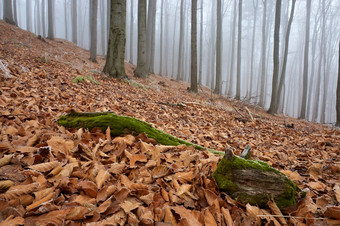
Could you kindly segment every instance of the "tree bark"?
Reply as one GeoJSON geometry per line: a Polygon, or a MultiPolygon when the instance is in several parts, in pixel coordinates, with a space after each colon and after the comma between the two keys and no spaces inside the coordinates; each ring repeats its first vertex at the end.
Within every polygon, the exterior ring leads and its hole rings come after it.
{"type": "Polygon", "coordinates": [[[258,4],[258,0],[256,0],[256,3],[253,2],[254,6],[254,10],[253,25],[252,36],[251,53],[250,72],[249,83],[250,81],[249,88],[249,97],[252,98],[253,96],[253,88],[255,85],[253,84],[254,72],[254,56],[255,42],[256,26],[257,14],[258,4]]]}
{"type": "Polygon", "coordinates": [[[77,35],[77,29],[78,31],[77,26],[78,28],[77,23],[77,0],[72,0],[71,11],[72,9],[72,42],[76,44],[77,44],[78,40],[77,35]]]}
{"type": "Polygon", "coordinates": [[[154,73],[154,64],[155,46],[155,26],[156,20],[155,22],[156,16],[156,0],[149,0],[148,12],[147,31],[147,69],[148,73],[154,73]]]}
{"type": "Polygon", "coordinates": [[[163,22],[164,6],[164,0],[162,0],[161,2],[161,6],[160,23],[160,48],[159,46],[160,50],[160,62],[159,66],[160,66],[159,74],[162,75],[163,75],[163,26],[164,20],[163,22]]]}
{"type": "Polygon", "coordinates": [[[237,54],[237,77],[236,90],[236,94],[235,99],[240,100],[241,94],[241,53],[242,35],[242,0],[239,0],[239,6],[238,25],[238,35],[237,54]]]}
{"type": "Polygon", "coordinates": [[[113,77],[118,78],[127,78],[125,71],[124,63],[125,49],[125,35],[126,13],[126,0],[111,0],[111,4],[110,9],[111,9],[110,16],[110,27],[108,44],[108,48],[106,62],[104,67],[103,72],[108,74],[113,77]]]}
{"type": "Polygon", "coordinates": [[[191,22],[191,86],[190,88],[191,92],[197,93],[198,92],[197,83],[197,0],[192,0],[191,22]]]}
{"type": "MultiPolygon", "coordinates": [[[[134,25],[133,27],[134,23],[134,1],[136,0],[130,0],[130,11],[131,15],[130,22],[130,61],[129,61],[132,65],[133,61],[133,57],[134,43],[134,25]]],[[[139,12],[139,7],[138,10],[139,12]]]]}
{"type": "Polygon", "coordinates": [[[217,24],[216,33],[217,31],[216,42],[216,75],[215,88],[214,93],[220,95],[221,93],[221,87],[222,67],[221,63],[222,59],[222,0],[217,0],[217,24]]]}
{"type": "Polygon", "coordinates": [[[230,78],[229,82],[228,95],[230,97],[232,97],[233,92],[234,80],[234,67],[235,43],[236,26],[237,12],[237,4],[236,0],[234,1],[233,18],[232,26],[231,41],[231,54],[230,69],[229,74],[230,78]]]}
{"type": "Polygon", "coordinates": [[[182,79],[183,77],[182,73],[183,61],[183,45],[184,39],[183,41],[184,31],[184,0],[181,0],[180,13],[180,27],[179,42],[178,59],[177,70],[177,74],[176,81],[178,81],[182,79]]]}
{"type": "Polygon", "coordinates": [[[308,77],[308,68],[309,48],[309,37],[310,23],[311,5],[311,1],[307,0],[306,3],[306,24],[305,37],[304,56],[303,76],[303,80],[302,99],[302,103],[299,118],[302,119],[306,118],[307,97],[308,77]]]}
{"type": "Polygon", "coordinates": [[[134,74],[135,77],[140,77],[144,78],[147,76],[146,59],[146,0],[139,0],[138,3],[138,51],[137,66],[135,71],[134,74]]]}
{"type": "Polygon", "coordinates": [[[98,0],[91,0],[90,3],[90,44],[90,60],[93,62],[97,62],[96,58],[97,52],[97,20],[98,4],[98,0]]]}
{"type": "Polygon", "coordinates": [[[274,41],[273,62],[273,73],[272,88],[271,103],[269,109],[268,108],[268,113],[272,114],[276,113],[276,111],[278,107],[277,99],[278,91],[278,85],[279,65],[279,49],[280,37],[279,39],[280,31],[280,25],[281,5],[281,0],[277,0],[276,3],[275,19],[274,36],[274,41]]]}
{"type": "Polygon", "coordinates": [[[54,0],[48,0],[48,39],[53,40],[54,40],[55,36],[54,38],[54,0]]]}
{"type": "Polygon", "coordinates": [[[203,0],[201,0],[201,5],[200,22],[200,45],[199,49],[200,47],[199,54],[199,73],[198,84],[202,85],[202,68],[203,64],[202,66],[203,50],[203,0]]]}
{"type": "Polygon", "coordinates": [[[15,20],[14,22],[13,11],[12,0],[4,0],[3,4],[3,9],[4,21],[10,24],[15,25],[16,25],[15,20]]]}
{"type": "Polygon", "coordinates": [[[258,89],[259,96],[258,104],[263,107],[265,106],[265,94],[264,89],[265,91],[266,77],[267,72],[266,69],[266,54],[267,38],[266,34],[267,32],[266,28],[267,20],[267,0],[263,0],[264,9],[263,7],[262,24],[262,28],[261,47],[260,70],[259,77],[260,77],[258,85],[259,91],[258,89]]]}
{"type": "Polygon", "coordinates": [[[340,126],[340,40],[339,43],[339,47],[338,64],[338,76],[337,83],[336,100],[336,126],[340,126]]]}
{"type": "Polygon", "coordinates": [[[31,31],[32,30],[31,25],[32,27],[32,23],[31,8],[31,2],[32,1],[28,0],[26,2],[26,29],[27,31],[31,31]]]}

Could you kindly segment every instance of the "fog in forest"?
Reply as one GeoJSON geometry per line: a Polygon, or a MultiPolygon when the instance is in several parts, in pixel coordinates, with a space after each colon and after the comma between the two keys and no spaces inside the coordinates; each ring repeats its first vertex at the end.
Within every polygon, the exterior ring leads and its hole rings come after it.
{"type": "MultiPolygon", "coordinates": [[[[237,82],[240,82],[240,100],[269,109],[272,95],[274,34],[275,16],[275,0],[241,0],[241,11],[240,0],[223,0],[220,9],[218,5],[218,0],[197,0],[197,74],[199,83],[214,90],[216,85],[216,66],[217,40],[222,40],[221,51],[221,72],[220,94],[232,98],[237,95],[237,82]],[[217,36],[217,10],[222,11],[222,22],[221,37],[217,36]],[[240,61],[237,60],[238,46],[240,47],[240,61]],[[239,78],[236,77],[239,70],[239,78]]],[[[336,88],[338,73],[338,62],[340,30],[340,0],[311,0],[309,22],[307,18],[307,0],[296,0],[294,11],[291,15],[293,0],[282,0],[279,40],[279,76],[285,74],[282,84],[282,91],[278,99],[278,113],[317,122],[328,123],[336,123],[336,88]],[[289,37],[287,35],[290,17],[292,21],[289,37]],[[309,36],[306,44],[306,28],[309,24],[309,36]],[[306,45],[308,50],[308,57],[305,56],[306,45]],[[302,75],[307,71],[307,79],[302,75]],[[285,52],[287,61],[284,67],[285,52]],[[303,107],[306,112],[301,116],[303,107]],[[284,47],[288,43],[288,50],[284,47]]],[[[148,4],[156,4],[154,33],[151,33],[154,38],[154,59],[153,70],[156,74],[190,82],[191,14],[191,0],[147,0],[148,4]],[[181,23],[183,28],[181,34],[181,23]]],[[[90,49],[90,0],[50,0],[53,4],[54,33],[56,38],[67,39],[86,49],[90,49]],[[76,28],[77,40],[74,39],[74,26],[76,28]]],[[[13,0],[13,13],[18,26],[47,38],[48,14],[48,0],[13,0]]],[[[137,65],[137,43],[138,33],[137,24],[138,0],[126,0],[126,61],[137,65]]],[[[108,0],[98,0],[97,33],[97,55],[106,55],[108,35],[108,0]]],[[[4,18],[5,11],[5,0],[0,0],[0,18],[4,18]]]]}

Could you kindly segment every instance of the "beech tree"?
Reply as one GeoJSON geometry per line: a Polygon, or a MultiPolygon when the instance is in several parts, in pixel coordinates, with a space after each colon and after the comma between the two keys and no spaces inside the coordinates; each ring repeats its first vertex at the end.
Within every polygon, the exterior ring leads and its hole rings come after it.
{"type": "Polygon", "coordinates": [[[279,36],[280,32],[280,27],[281,7],[281,0],[277,0],[276,3],[275,17],[274,36],[274,42],[273,63],[273,67],[274,65],[273,72],[272,89],[271,102],[270,106],[268,110],[268,113],[272,114],[276,113],[278,106],[277,99],[278,91],[277,86],[278,88],[279,65],[279,46],[280,40],[279,36]]]}
{"type": "Polygon", "coordinates": [[[191,84],[190,91],[197,93],[198,92],[197,85],[197,0],[192,0],[191,22],[191,84]]]}
{"type": "Polygon", "coordinates": [[[178,59],[177,70],[177,74],[176,81],[179,81],[182,77],[183,79],[183,75],[181,75],[183,64],[183,56],[184,34],[184,0],[181,0],[180,13],[180,27],[179,42],[178,59]]]}
{"type": "Polygon", "coordinates": [[[340,40],[339,42],[339,47],[338,64],[338,76],[337,83],[336,100],[336,125],[339,126],[340,126],[340,40]]]}
{"type": "Polygon", "coordinates": [[[31,10],[31,0],[27,0],[26,3],[26,28],[28,31],[32,31],[31,25],[32,27],[32,22],[31,17],[32,19],[31,10]]]}
{"type": "Polygon", "coordinates": [[[221,87],[222,67],[221,63],[222,59],[222,0],[217,0],[217,8],[216,6],[217,12],[216,11],[217,17],[217,26],[216,33],[217,31],[216,42],[216,75],[215,88],[214,93],[217,94],[221,94],[221,87]]]}
{"type": "Polygon", "coordinates": [[[238,25],[238,35],[237,54],[237,75],[236,90],[236,94],[235,99],[240,100],[241,92],[240,88],[241,86],[241,53],[242,35],[242,0],[239,0],[239,6],[238,25]]]}
{"type": "Polygon", "coordinates": [[[237,15],[237,3],[238,2],[234,1],[232,25],[231,42],[231,52],[230,56],[231,56],[229,72],[230,79],[229,82],[228,92],[228,96],[231,97],[233,93],[234,79],[234,64],[235,40],[237,15]]]}
{"type": "Polygon", "coordinates": [[[134,72],[134,76],[136,77],[140,77],[144,78],[147,76],[146,59],[146,0],[139,0],[138,3],[138,49],[137,66],[135,71],[134,72]]]}
{"type": "Polygon", "coordinates": [[[110,11],[110,28],[109,33],[108,48],[105,66],[104,65],[103,72],[108,74],[113,77],[118,78],[127,78],[124,65],[126,30],[125,32],[126,18],[126,0],[111,0],[110,11]]]}
{"type": "Polygon", "coordinates": [[[72,14],[72,42],[76,44],[77,44],[78,40],[77,39],[77,29],[78,31],[77,26],[77,0],[72,0],[71,8],[72,14]]]}
{"type": "Polygon", "coordinates": [[[13,12],[12,0],[4,0],[3,5],[4,3],[3,8],[4,21],[5,21],[10,24],[15,25],[16,25],[16,22],[14,21],[13,12]]]}
{"type": "Polygon", "coordinates": [[[156,0],[149,0],[148,11],[147,31],[147,67],[148,73],[154,73],[154,65],[155,47],[155,34],[156,20],[155,22],[156,16],[156,0]]]}
{"type": "Polygon", "coordinates": [[[98,0],[91,0],[90,3],[90,40],[91,38],[90,47],[90,60],[93,62],[97,62],[96,58],[97,50],[97,20],[98,4],[98,0]]]}
{"type": "Polygon", "coordinates": [[[54,38],[54,0],[48,0],[48,39],[53,40],[54,40],[55,36],[54,38]]]}

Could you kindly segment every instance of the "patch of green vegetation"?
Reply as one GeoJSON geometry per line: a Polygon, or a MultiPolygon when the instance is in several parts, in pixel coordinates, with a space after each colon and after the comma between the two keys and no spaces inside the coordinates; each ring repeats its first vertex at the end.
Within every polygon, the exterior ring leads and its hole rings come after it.
{"type": "MultiPolygon", "coordinates": [[[[139,134],[145,132],[147,136],[156,140],[159,144],[176,146],[179,145],[184,144],[188,146],[193,146],[197,149],[201,150],[206,148],[191,143],[173,136],[155,128],[150,124],[132,117],[118,115],[111,112],[97,113],[79,113],[71,110],[71,113],[67,115],[60,117],[58,121],[59,124],[67,128],[85,128],[90,130],[95,127],[97,127],[104,131],[110,126],[111,136],[118,136],[122,134],[131,133],[139,134]]],[[[207,149],[209,152],[221,154],[223,153],[210,149],[207,149]]]]}
{"type": "Polygon", "coordinates": [[[37,62],[42,63],[47,63],[51,60],[49,60],[44,56],[40,57],[36,57],[37,62]]]}
{"type": "Polygon", "coordinates": [[[78,76],[76,77],[72,80],[72,82],[77,83],[81,83],[87,81],[87,80],[97,85],[101,84],[97,81],[91,76],[78,76]]]}
{"type": "Polygon", "coordinates": [[[129,79],[124,79],[123,81],[127,83],[132,86],[142,89],[146,90],[150,89],[150,87],[146,85],[144,85],[140,83],[139,83],[136,81],[129,79]]]}

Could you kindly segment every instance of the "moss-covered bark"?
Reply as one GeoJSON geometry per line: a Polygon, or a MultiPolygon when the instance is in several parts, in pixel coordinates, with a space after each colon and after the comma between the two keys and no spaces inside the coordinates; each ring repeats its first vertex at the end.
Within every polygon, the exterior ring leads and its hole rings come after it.
{"type": "Polygon", "coordinates": [[[219,162],[218,166],[213,175],[214,178],[220,190],[228,193],[232,198],[245,204],[249,203],[252,205],[256,205],[262,207],[266,207],[268,201],[272,198],[274,199],[280,209],[284,209],[288,207],[296,205],[296,199],[304,195],[302,191],[285,175],[276,169],[273,168],[268,164],[262,161],[244,159],[234,155],[231,150],[227,150],[223,159],[219,162]]]}
{"type": "MultiPolygon", "coordinates": [[[[101,128],[104,132],[110,125],[111,135],[114,136],[118,136],[122,134],[131,133],[135,133],[139,134],[144,132],[147,136],[156,140],[159,144],[176,146],[179,145],[184,144],[188,146],[193,146],[197,149],[201,150],[206,148],[186,141],[175,137],[171,135],[159,130],[155,128],[150,124],[132,117],[118,115],[111,112],[97,113],[82,113],[71,111],[71,113],[67,115],[61,116],[57,123],[67,128],[85,128],[90,130],[95,127],[101,128]]],[[[215,154],[223,154],[223,153],[210,149],[206,149],[215,154]]]]}

